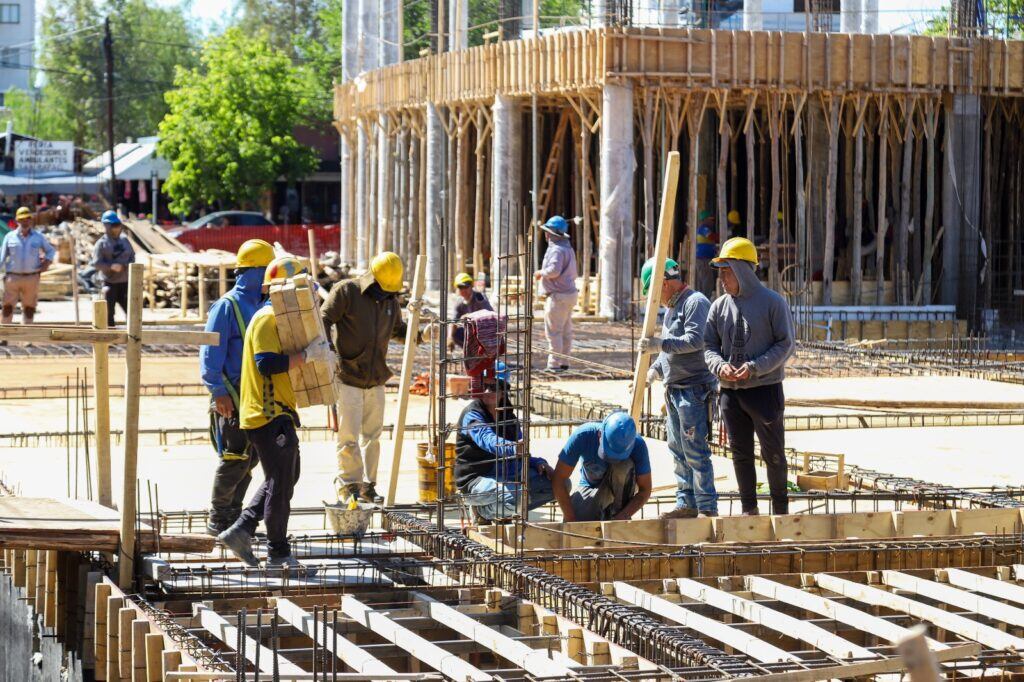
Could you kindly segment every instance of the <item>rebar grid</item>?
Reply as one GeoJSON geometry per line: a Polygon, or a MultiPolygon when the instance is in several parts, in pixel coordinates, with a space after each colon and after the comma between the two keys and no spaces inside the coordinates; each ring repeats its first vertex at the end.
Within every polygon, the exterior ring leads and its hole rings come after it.
{"type": "Polygon", "coordinates": [[[178,624],[170,613],[155,607],[141,595],[135,594],[127,594],[125,599],[146,614],[147,618],[156,623],[165,635],[169,637],[177,646],[179,650],[184,651],[208,671],[215,671],[232,672],[232,668],[226,660],[218,653],[213,650],[202,640],[190,631],[178,624]]]}

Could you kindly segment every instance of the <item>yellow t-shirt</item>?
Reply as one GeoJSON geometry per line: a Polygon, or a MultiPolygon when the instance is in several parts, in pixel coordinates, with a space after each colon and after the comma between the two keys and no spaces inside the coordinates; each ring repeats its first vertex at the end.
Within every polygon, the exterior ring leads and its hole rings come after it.
{"type": "Polygon", "coordinates": [[[252,318],[245,333],[240,386],[240,428],[245,429],[257,429],[285,413],[295,419],[297,407],[293,389],[288,372],[274,374],[269,377],[262,375],[258,370],[255,357],[261,353],[281,353],[282,349],[273,310],[269,305],[259,309],[252,318]]]}

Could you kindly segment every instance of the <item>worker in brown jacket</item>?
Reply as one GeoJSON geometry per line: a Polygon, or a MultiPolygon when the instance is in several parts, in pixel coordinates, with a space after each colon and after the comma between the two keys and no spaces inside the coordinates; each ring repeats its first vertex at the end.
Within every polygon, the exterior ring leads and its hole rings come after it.
{"type": "MultiPolygon", "coordinates": [[[[369,271],[357,278],[343,281],[333,288],[321,308],[325,329],[333,331],[333,345],[339,357],[338,372],[340,386],[336,385],[338,427],[337,432],[338,475],[335,480],[339,498],[344,500],[350,496],[363,501],[378,503],[383,500],[375,488],[380,448],[379,441],[383,428],[385,384],[392,375],[386,361],[390,338],[404,339],[406,330],[397,296],[403,285],[403,265],[399,256],[391,252],[383,252],[372,259],[369,271]]],[[[412,307],[420,302],[409,302],[412,307]]]]}

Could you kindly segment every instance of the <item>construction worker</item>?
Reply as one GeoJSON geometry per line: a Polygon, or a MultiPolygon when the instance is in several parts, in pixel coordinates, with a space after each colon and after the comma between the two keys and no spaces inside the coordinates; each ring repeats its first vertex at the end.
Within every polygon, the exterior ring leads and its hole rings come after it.
{"type": "Polygon", "coordinates": [[[546,367],[550,371],[568,370],[573,337],[572,312],[579,296],[575,280],[578,275],[576,258],[568,236],[568,223],[563,217],[557,215],[550,218],[541,228],[548,243],[541,269],[533,275],[540,285],[540,294],[545,297],[545,332],[550,348],[546,367]]]}
{"type": "Polygon", "coordinates": [[[715,288],[715,275],[710,260],[717,255],[719,239],[714,215],[709,210],[702,210],[699,215],[699,221],[696,232],[695,289],[706,296],[713,296],[715,288]]]}
{"type": "Polygon", "coordinates": [[[274,258],[274,248],[266,241],[254,239],[244,242],[237,251],[234,287],[211,306],[205,330],[219,333],[220,342],[216,345],[205,345],[200,347],[200,366],[202,380],[211,396],[210,411],[210,431],[212,444],[219,457],[219,463],[214,477],[207,528],[209,533],[216,536],[231,526],[238,517],[251,479],[251,473],[258,463],[255,450],[250,446],[239,420],[241,374],[245,332],[252,318],[263,302],[262,286],[266,269],[274,258]]]}
{"type": "Polygon", "coordinates": [[[754,460],[754,434],[759,440],[761,457],[766,464],[773,514],[788,514],[787,469],[785,450],[783,377],[785,362],[795,350],[789,306],[783,297],[760,282],[755,272],[758,262],[755,244],[745,238],[735,237],[723,243],[720,255],[711,262],[718,270],[725,293],[711,305],[704,334],[705,354],[708,369],[721,380],[720,408],[731,446],[743,515],[759,514],[756,497],[756,474],[754,460]]]}
{"type": "MultiPolygon", "coordinates": [[[[516,511],[523,480],[520,468],[520,457],[515,450],[522,439],[522,430],[508,396],[507,372],[503,363],[499,361],[495,366],[494,376],[484,377],[482,390],[476,392],[459,417],[459,428],[456,439],[455,481],[466,502],[473,511],[476,522],[487,522],[512,516],[516,511]]],[[[530,457],[528,477],[529,509],[533,509],[553,500],[550,465],[541,457],[530,457]]]]}
{"type": "MultiPolygon", "coordinates": [[[[661,515],[667,519],[717,516],[717,495],[709,443],[709,405],[716,395],[717,381],[707,368],[704,356],[704,333],[710,302],[702,293],[686,286],[676,261],[667,258],[664,265],[664,278],[660,295],[660,305],[667,308],[660,335],[642,338],[639,343],[641,351],[655,356],[648,373],[648,384],[659,378],[665,386],[666,428],[668,445],[675,461],[674,471],[677,481],[676,508],[661,515]]],[[[641,272],[642,293],[645,297],[650,289],[656,258],[650,258],[643,266],[641,272]]]]}
{"type": "Polygon", "coordinates": [[[0,266],[4,271],[4,288],[0,321],[4,324],[9,324],[13,321],[14,308],[20,302],[22,309],[22,324],[29,324],[33,322],[37,305],[41,273],[49,268],[55,258],[55,249],[41,233],[33,228],[34,214],[28,207],[22,206],[15,212],[18,229],[8,233],[0,246],[0,266]]]}
{"type": "Polygon", "coordinates": [[[127,318],[128,290],[128,265],[135,262],[135,252],[130,242],[122,233],[123,224],[116,211],[108,210],[102,214],[101,221],[106,233],[95,244],[92,265],[100,274],[103,284],[103,294],[107,304],[107,318],[108,327],[113,327],[115,323],[115,305],[120,305],[127,318]]]}
{"type": "MultiPolygon", "coordinates": [[[[338,474],[335,480],[339,499],[351,498],[376,503],[384,501],[375,488],[380,448],[379,440],[383,429],[385,383],[393,375],[386,362],[389,341],[393,338],[404,340],[406,330],[397,296],[403,285],[403,264],[397,253],[383,252],[372,259],[369,271],[357,278],[341,282],[334,287],[320,308],[326,330],[334,330],[334,346],[339,358],[337,396],[337,450],[338,474]]],[[[420,301],[412,301],[409,308],[420,305],[420,301]]]]}
{"type": "MultiPolygon", "coordinates": [[[[250,568],[259,566],[250,544],[260,521],[265,522],[268,544],[267,569],[302,569],[301,564],[292,556],[287,536],[291,497],[300,473],[299,443],[296,428],[300,425],[295,396],[288,371],[309,362],[327,360],[332,352],[328,343],[319,338],[297,354],[283,355],[276,319],[270,301],[266,300],[251,318],[244,336],[240,394],[240,425],[262,467],[265,479],[233,524],[218,536],[219,541],[250,568]]],[[[287,256],[275,259],[266,268],[262,283],[265,294],[274,279],[293,277],[308,271],[298,259],[287,256]]],[[[304,568],[307,575],[313,571],[304,568]]]]}
{"type": "Polygon", "coordinates": [[[560,452],[557,464],[551,478],[551,488],[566,521],[628,520],[644,506],[652,493],[652,477],[648,449],[645,442],[637,433],[635,421],[625,412],[614,412],[601,422],[593,422],[580,425],[573,431],[560,452]],[[569,493],[567,484],[578,462],[582,462],[578,485],[569,493]]]}
{"type": "MultiPolygon", "coordinates": [[[[453,320],[458,320],[467,314],[481,310],[494,310],[484,294],[474,289],[474,279],[467,273],[460,273],[454,278],[453,285],[458,295],[459,299],[454,308],[453,320]]],[[[448,348],[451,352],[456,346],[462,349],[464,341],[465,331],[461,325],[449,325],[449,331],[448,348]]]]}

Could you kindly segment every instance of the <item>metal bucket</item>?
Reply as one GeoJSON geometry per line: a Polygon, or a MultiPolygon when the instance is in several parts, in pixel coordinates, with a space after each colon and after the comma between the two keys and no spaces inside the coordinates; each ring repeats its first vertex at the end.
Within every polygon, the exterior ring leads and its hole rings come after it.
{"type": "Polygon", "coordinates": [[[348,505],[344,503],[329,503],[325,501],[324,506],[326,518],[333,533],[339,536],[348,536],[360,538],[365,534],[371,520],[375,506],[361,504],[355,509],[348,509],[348,505]]]}

